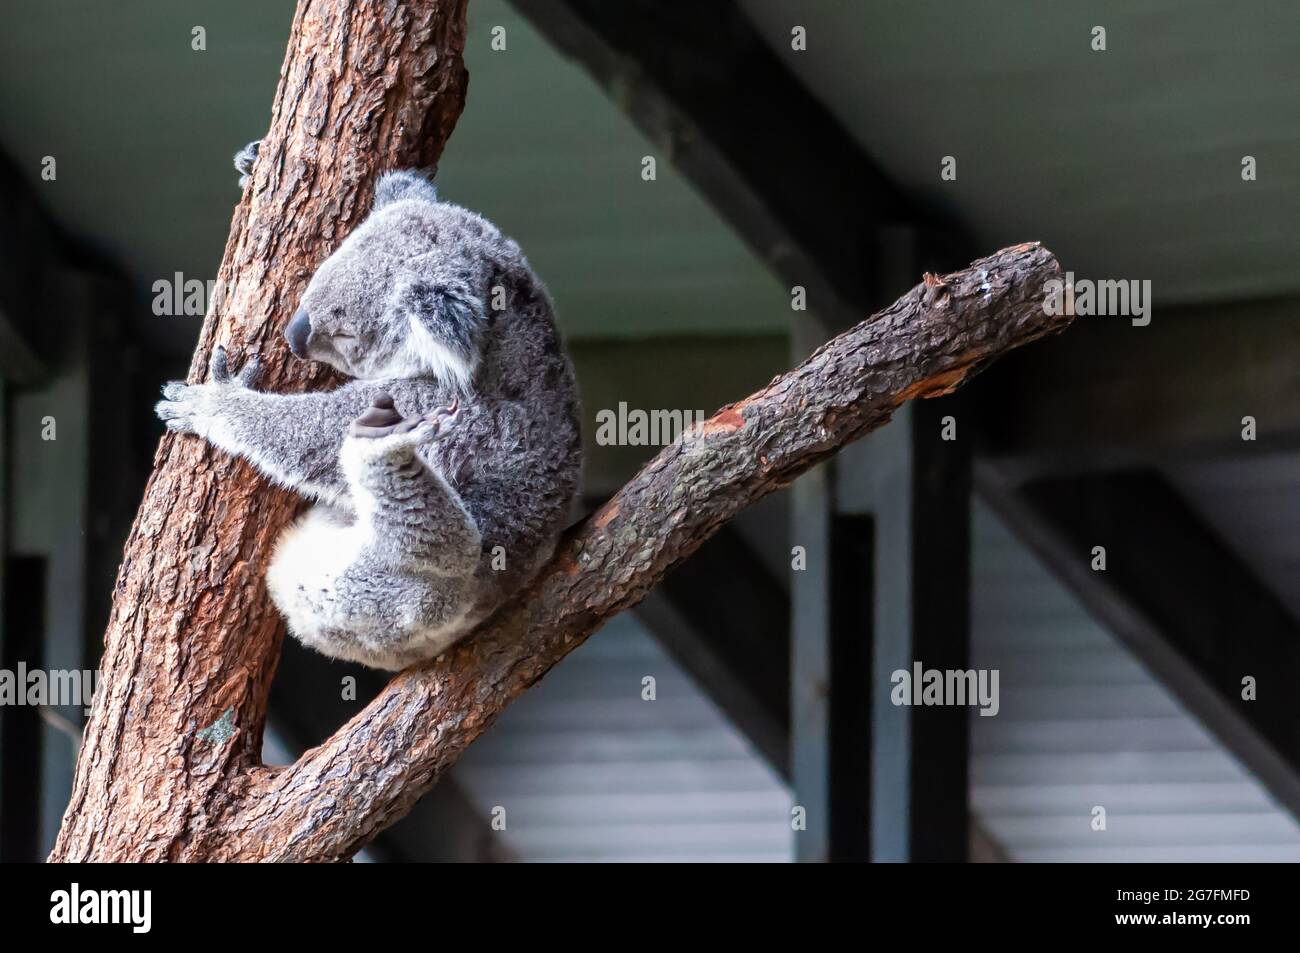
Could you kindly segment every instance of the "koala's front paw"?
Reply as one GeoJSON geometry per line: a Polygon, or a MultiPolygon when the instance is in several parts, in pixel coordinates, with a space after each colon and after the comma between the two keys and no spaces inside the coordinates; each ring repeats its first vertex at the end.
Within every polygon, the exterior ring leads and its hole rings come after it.
{"type": "Polygon", "coordinates": [[[216,346],[210,364],[210,382],[192,385],[180,381],[169,382],[162,389],[164,399],[156,405],[155,410],[169,430],[209,437],[222,408],[223,398],[233,389],[251,388],[260,370],[260,363],[256,357],[247,361],[237,377],[229,373],[227,354],[223,346],[216,346]]]}
{"type": "Polygon", "coordinates": [[[249,143],[236,153],[233,160],[234,167],[239,174],[239,188],[244,189],[251,177],[251,173],[259,151],[261,140],[256,140],[249,143]]]}
{"type": "Polygon", "coordinates": [[[213,396],[210,392],[214,385],[209,384],[189,385],[180,381],[172,381],[162,387],[164,399],[156,404],[155,412],[170,431],[201,434],[208,428],[203,425],[212,414],[213,396]]]}

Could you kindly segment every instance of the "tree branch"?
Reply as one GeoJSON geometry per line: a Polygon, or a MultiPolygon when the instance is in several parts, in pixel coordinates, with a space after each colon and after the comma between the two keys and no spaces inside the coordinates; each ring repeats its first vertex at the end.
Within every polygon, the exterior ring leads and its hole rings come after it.
{"type": "Polygon", "coordinates": [[[535,582],[466,641],[428,667],[403,672],[359,715],[288,769],[257,769],[227,829],[230,839],[218,848],[218,858],[303,861],[346,858],[406,811],[513,700],[616,613],[630,607],[736,512],[888,421],[903,401],[949,393],[1000,354],[1044,335],[1062,330],[1072,318],[1044,314],[1042,285],[1061,273],[1053,255],[1035,243],[1009,248],[942,279],[930,276],[892,306],[829,342],[799,366],[739,403],[728,406],[659,454],[596,514],[568,533],[552,562],[535,582]]]}

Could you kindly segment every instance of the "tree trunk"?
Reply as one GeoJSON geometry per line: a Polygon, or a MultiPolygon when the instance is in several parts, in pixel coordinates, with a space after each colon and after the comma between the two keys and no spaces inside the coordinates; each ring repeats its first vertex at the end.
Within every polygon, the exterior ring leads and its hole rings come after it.
{"type": "MultiPolygon", "coordinates": [[[[51,860],[185,860],[211,857],[224,840],[223,825],[259,760],[269,686],[279,652],[283,626],[265,596],[263,572],[273,541],[300,505],[298,499],[263,480],[250,467],[192,438],[166,435],[155,457],[155,469],[125,548],[106,637],[99,684],[78,762],[72,795],[51,860]]],[[[373,179],[384,169],[435,165],[463,105],[467,78],[462,62],[466,0],[387,4],[302,0],[297,9],[271,119],[251,182],[236,210],[218,278],[219,295],[210,307],[190,371],[191,382],[203,379],[213,345],[221,341],[233,355],[261,353],[268,390],[299,390],[332,382],[320,367],[291,359],[279,335],[316,267],[368,211],[373,179]]]]}
{"type": "MultiPolygon", "coordinates": [[[[193,438],[165,436],[119,574],[100,681],[80,758],[72,798],[52,860],[344,860],[407,811],[508,704],[612,615],[630,606],[737,511],[886,421],[904,400],[950,392],[1002,352],[1064,327],[1071,318],[1044,314],[1042,286],[1061,272],[1050,252],[1022,244],[942,279],[931,276],[885,311],[831,341],[800,366],[739,403],[730,405],[664,450],[594,516],[570,532],[541,576],[470,638],[429,665],[403,672],[353,720],[290,767],[269,769],[258,762],[269,683],[278,654],[281,622],[265,597],[262,576],[272,543],[297,504],[244,466],[193,438]]],[[[272,123],[247,196],[237,211],[220,278],[235,285],[225,307],[209,315],[190,374],[200,380],[213,343],[265,352],[267,387],[285,390],[323,382],[306,364],[290,363],[275,338],[312,270],[363,213],[376,168],[432,164],[463,102],[464,0],[384,11],[375,3],[344,11],[304,0],[296,19],[272,123]]]]}

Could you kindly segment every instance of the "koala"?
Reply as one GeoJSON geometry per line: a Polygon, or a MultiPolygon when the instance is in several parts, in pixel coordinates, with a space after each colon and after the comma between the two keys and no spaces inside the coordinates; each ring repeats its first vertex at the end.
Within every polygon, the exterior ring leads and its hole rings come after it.
{"type": "Polygon", "coordinates": [[[206,383],[167,383],[155,411],[171,431],[194,435],[249,462],[274,481],[314,501],[314,506],[279,538],[267,574],[268,591],[295,638],[326,655],[392,671],[437,656],[466,634],[528,580],[552,554],[577,489],[581,460],[578,399],[573,369],[563,349],[548,295],[516,243],[479,215],[439,199],[433,183],[415,171],[386,173],[378,182],[372,211],[313,275],[283,336],[295,357],[326,363],[352,379],[331,391],[288,395],[258,391],[255,361],[232,375],[224,348],[215,349],[206,383]]]}

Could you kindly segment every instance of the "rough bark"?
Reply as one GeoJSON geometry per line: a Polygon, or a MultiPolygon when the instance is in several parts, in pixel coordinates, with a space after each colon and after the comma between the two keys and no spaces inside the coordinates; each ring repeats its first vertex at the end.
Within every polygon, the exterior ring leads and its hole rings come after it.
{"type": "MultiPolygon", "coordinates": [[[[251,767],[258,762],[269,684],[279,653],[281,625],[265,596],[262,572],[273,541],[300,503],[245,466],[193,439],[164,436],[120,569],[101,667],[102,676],[85,733],[70,803],[51,859],[160,860],[208,857],[251,767]],[[218,745],[227,724],[234,734],[218,745]]],[[[466,0],[379,4],[302,0],[297,9],[272,115],[251,183],[236,210],[217,281],[224,292],[209,310],[190,371],[190,381],[202,380],[213,344],[223,342],[232,353],[261,353],[268,389],[293,390],[331,383],[319,368],[291,359],[278,336],[315,267],[366,213],[375,176],[382,169],[433,166],[463,106],[467,77],[462,62],[466,0]]]]}
{"type": "MultiPolygon", "coordinates": [[[[269,682],[279,650],[279,620],[265,598],[262,575],[272,542],[297,505],[246,467],[194,439],[165,437],[119,575],[98,691],[80,757],[72,799],[51,860],[334,860],[348,857],[411,806],[508,704],[615,613],[630,606],[737,511],[883,423],[904,400],[949,392],[1004,351],[1064,327],[1070,319],[1043,313],[1042,285],[1060,272],[1049,251],[1022,244],[942,279],[930,277],[885,311],[831,341],[799,367],[719,413],[660,454],[594,516],[570,532],[540,578],[462,644],[430,665],[402,673],[354,719],[292,766],[272,769],[258,763],[269,682]]],[[[199,380],[214,342],[263,351],[271,388],[288,389],[324,383],[272,342],[315,265],[361,215],[380,156],[386,168],[433,163],[463,100],[463,0],[415,7],[305,3],[300,4],[270,131],[249,192],[236,214],[220,277],[235,289],[220,311],[209,315],[190,376],[199,380]]]]}

